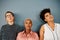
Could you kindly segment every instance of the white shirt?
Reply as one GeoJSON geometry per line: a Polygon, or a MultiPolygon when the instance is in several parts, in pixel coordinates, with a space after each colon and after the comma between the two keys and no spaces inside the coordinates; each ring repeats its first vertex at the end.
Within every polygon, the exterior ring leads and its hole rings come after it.
{"type": "Polygon", "coordinates": [[[45,25],[44,23],[44,30],[45,28],[44,35],[44,40],[60,40],[60,24],[56,23],[55,22],[55,26],[54,31],[52,30],[50,26],[46,23],[45,25]]]}

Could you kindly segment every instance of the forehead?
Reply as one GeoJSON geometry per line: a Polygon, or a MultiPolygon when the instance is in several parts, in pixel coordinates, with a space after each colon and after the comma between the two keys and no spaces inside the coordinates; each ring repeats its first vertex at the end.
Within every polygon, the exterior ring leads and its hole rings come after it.
{"type": "Polygon", "coordinates": [[[10,13],[6,13],[6,15],[13,15],[10,13]]]}
{"type": "Polygon", "coordinates": [[[44,14],[47,15],[52,14],[48,12],[46,13],[44,14]]]}
{"type": "Polygon", "coordinates": [[[26,19],[25,22],[31,22],[32,24],[32,20],[30,19],[26,19]]]}

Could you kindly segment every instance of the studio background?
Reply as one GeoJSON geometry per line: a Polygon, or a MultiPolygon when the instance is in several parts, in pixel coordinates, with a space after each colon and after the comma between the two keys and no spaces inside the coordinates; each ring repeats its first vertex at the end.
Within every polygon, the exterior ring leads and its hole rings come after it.
{"type": "Polygon", "coordinates": [[[8,11],[12,11],[15,15],[15,20],[16,24],[18,24],[22,27],[24,27],[24,24],[23,23],[26,18],[30,18],[33,22],[32,30],[36,32],[39,32],[40,27],[44,22],[39,18],[39,14],[42,9],[46,8],[50,8],[51,10],[51,12],[55,19],[54,20],[55,22],[60,23],[60,0],[0,0],[0,30],[2,26],[2,25],[6,24],[5,16],[5,12],[8,11]]]}

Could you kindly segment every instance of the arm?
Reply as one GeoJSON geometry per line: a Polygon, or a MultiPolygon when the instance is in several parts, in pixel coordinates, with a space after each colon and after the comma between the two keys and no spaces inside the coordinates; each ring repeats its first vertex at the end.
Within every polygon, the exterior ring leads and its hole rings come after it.
{"type": "Polygon", "coordinates": [[[2,34],[0,29],[0,40],[2,40],[2,34]]]}
{"type": "Polygon", "coordinates": [[[20,36],[18,32],[18,34],[16,40],[19,40],[19,36],[20,36]]]}
{"type": "Polygon", "coordinates": [[[16,40],[23,40],[22,37],[23,39],[22,34],[23,36],[22,32],[19,32],[17,36],[16,40]]]}
{"type": "Polygon", "coordinates": [[[2,40],[3,36],[4,28],[4,26],[1,27],[0,35],[0,39],[2,40]]]}
{"type": "Polygon", "coordinates": [[[44,26],[41,26],[41,28],[39,32],[40,36],[40,40],[44,40],[44,26]]]}

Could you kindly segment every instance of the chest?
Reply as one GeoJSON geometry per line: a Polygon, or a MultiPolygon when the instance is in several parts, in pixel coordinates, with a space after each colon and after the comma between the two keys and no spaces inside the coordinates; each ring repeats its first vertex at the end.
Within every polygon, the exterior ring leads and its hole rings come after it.
{"type": "Polygon", "coordinates": [[[4,28],[4,33],[8,35],[11,34],[15,34],[17,29],[15,28],[17,27],[13,27],[9,26],[4,28]]]}
{"type": "Polygon", "coordinates": [[[58,38],[60,28],[57,26],[55,27],[54,31],[50,28],[47,26],[45,26],[44,38],[46,40],[50,40],[48,39],[53,40],[57,40],[58,38]]]}
{"type": "Polygon", "coordinates": [[[21,40],[35,40],[35,36],[33,35],[29,35],[25,36],[27,35],[23,35],[19,38],[21,38],[21,40]]]}

